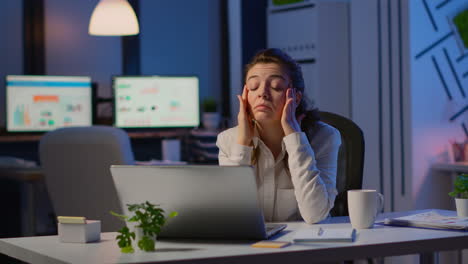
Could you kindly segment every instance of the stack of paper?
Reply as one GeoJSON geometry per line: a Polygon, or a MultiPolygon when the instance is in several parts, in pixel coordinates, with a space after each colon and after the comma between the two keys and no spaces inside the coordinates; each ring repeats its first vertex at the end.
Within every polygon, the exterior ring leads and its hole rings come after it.
{"type": "Polygon", "coordinates": [[[292,241],[296,242],[353,242],[355,237],[355,229],[351,228],[324,228],[318,227],[320,228],[303,229],[296,231],[292,241]]]}
{"type": "Polygon", "coordinates": [[[384,224],[388,225],[418,227],[438,229],[448,229],[464,231],[468,231],[468,217],[443,216],[434,211],[427,212],[403,217],[385,219],[384,224]]]}

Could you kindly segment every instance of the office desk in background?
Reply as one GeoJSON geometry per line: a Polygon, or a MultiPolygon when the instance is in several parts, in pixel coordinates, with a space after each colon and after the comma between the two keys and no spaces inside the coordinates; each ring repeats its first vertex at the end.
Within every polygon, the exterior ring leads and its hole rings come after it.
{"type": "MultiPolygon", "coordinates": [[[[132,147],[136,160],[141,160],[162,159],[161,146],[161,140],[169,138],[172,139],[179,139],[184,142],[188,142],[192,129],[178,128],[176,129],[162,129],[134,131],[127,132],[131,140],[132,147]]],[[[30,160],[39,161],[39,143],[43,133],[12,133],[0,132],[0,156],[11,156],[30,160]]],[[[185,143],[182,146],[182,158],[188,157],[188,151],[185,143]]]]}
{"type": "MultiPolygon", "coordinates": [[[[189,133],[189,129],[171,129],[173,130],[147,131],[142,131],[128,132],[129,138],[164,138],[181,137],[186,137],[189,133]]],[[[15,142],[36,142],[40,140],[43,134],[44,133],[16,133],[18,134],[12,133],[4,133],[0,135],[0,143],[15,142]]]]}
{"type": "MultiPolygon", "coordinates": [[[[355,242],[295,244],[281,249],[263,249],[250,247],[253,241],[171,240],[157,240],[155,252],[138,252],[131,254],[125,254],[120,252],[115,240],[116,233],[102,233],[102,240],[98,243],[82,244],[60,243],[57,236],[0,239],[0,253],[31,263],[138,263],[142,262],[149,263],[265,263],[273,264],[278,263],[321,263],[329,261],[336,261],[411,254],[421,254],[420,263],[432,263],[437,259],[432,258],[433,252],[468,248],[468,233],[449,231],[376,225],[373,229],[358,230],[355,242]]],[[[324,228],[345,227],[350,227],[348,217],[337,217],[329,219],[328,223],[311,226],[301,222],[291,222],[283,233],[277,236],[272,240],[285,241],[291,241],[294,231],[303,228],[315,228],[320,226],[324,228]]],[[[380,214],[379,219],[382,220],[386,217],[394,217],[423,212],[428,210],[380,214]]],[[[436,210],[441,214],[456,215],[453,211],[436,210]]]]}
{"type": "Polygon", "coordinates": [[[443,163],[437,163],[433,165],[432,164],[432,169],[441,171],[450,172],[455,174],[464,173],[468,173],[468,162],[464,161],[466,162],[443,163]]]}
{"type": "Polygon", "coordinates": [[[20,203],[21,233],[24,236],[31,236],[36,235],[36,201],[37,197],[36,192],[38,185],[44,183],[44,176],[40,167],[33,168],[0,168],[0,179],[13,181],[18,183],[22,190],[19,195],[20,197],[20,203]]]}

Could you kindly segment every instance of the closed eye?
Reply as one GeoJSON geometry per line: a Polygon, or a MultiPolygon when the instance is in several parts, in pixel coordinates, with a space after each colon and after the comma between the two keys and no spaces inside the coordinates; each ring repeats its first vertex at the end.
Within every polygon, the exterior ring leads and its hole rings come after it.
{"type": "Polygon", "coordinates": [[[270,83],[271,88],[276,91],[282,91],[286,88],[287,84],[285,80],[282,78],[275,78],[271,80],[270,83]]]}
{"type": "Polygon", "coordinates": [[[256,90],[258,88],[260,84],[258,80],[252,79],[248,81],[247,84],[248,89],[252,91],[256,90]]]}

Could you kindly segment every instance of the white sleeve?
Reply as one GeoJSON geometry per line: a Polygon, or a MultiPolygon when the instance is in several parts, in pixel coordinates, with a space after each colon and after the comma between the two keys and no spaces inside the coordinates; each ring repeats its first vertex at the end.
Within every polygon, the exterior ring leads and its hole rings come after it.
{"type": "Polygon", "coordinates": [[[223,166],[236,165],[251,165],[251,159],[253,148],[254,147],[241,145],[237,143],[236,139],[228,133],[223,132],[218,135],[216,144],[219,149],[218,159],[219,161],[219,165],[223,166]]]}
{"type": "Polygon", "coordinates": [[[333,128],[328,129],[322,129],[313,137],[315,150],[311,146],[304,132],[293,133],[283,138],[288,154],[288,163],[294,188],[299,210],[302,217],[308,224],[316,223],[326,218],[333,207],[335,198],[337,194],[336,185],[337,160],[341,137],[338,131],[333,128]]]}

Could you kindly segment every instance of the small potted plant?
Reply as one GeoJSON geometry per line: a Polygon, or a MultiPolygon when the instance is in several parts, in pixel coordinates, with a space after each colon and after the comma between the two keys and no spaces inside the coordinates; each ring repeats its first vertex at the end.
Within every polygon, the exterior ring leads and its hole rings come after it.
{"type": "Polygon", "coordinates": [[[450,195],[450,196],[455,198],[457,213],[458,217],[468,217],[468,174],[462,174],[458,176],[457,177],[454,182],[454,190],[448,194],[450,195]]]}
{"type": "Polygon", "coordinates": [[[133,253],[134,249],[132,244],[132,240],[137,242],[138,248],[144,251],[155,251],[155,243],[157,235],[160,233],[161,229],[168,219],[176,216],[178,212],[173,212],[166,218],[164,214],[164,210],[153,204],[147,201],[140,204],[128,204],[128,210],[134,214],[131,216],[125,216],[111,211],[111,214],[126,222],[133,224],[134,231],[131,231],[127,225],[118,231],[119,234],[116,238],[118,242],[118,245],[123,253],[133,253]]]}
{"type": "Polygon", "coordinates": [[[215,99],[210,97],[203,99],[202,105],[203,111],[202,120],[204,128],[208,130],[215,130],[219,127],[220,119],[220,114],[218,111],[217,103],[215,99]]]}

